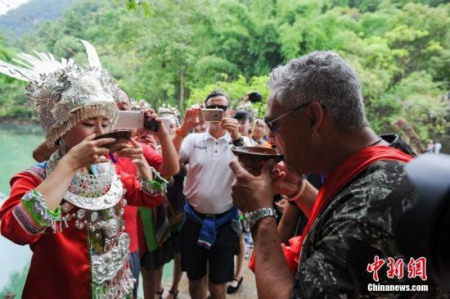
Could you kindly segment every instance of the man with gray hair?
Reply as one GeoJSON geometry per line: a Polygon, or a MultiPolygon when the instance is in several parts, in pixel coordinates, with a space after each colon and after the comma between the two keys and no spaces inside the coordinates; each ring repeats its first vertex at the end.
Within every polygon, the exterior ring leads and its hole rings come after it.
{"type": "Polygon", "coordinates": [[[272,161],[267,162],[260,176],[256,177],[247,172],[236,159],[229,164],[236,177],[232,190],[233,201],[238,208],[245,212],[245,219],[252,232],[255,244],[254,255],[251,265],[255,272],[258,294],[259,298],[299,298],[352,297],[378,295],[370,288],[370,284],[417,284],[402,267],[407,265],[410,257],[403,257],[394,241],[394,233],[400,216],[417,202],[414,190],[403,169],[404,164],[412,159],[411,152],[394,137],[385,141],[371,130],[366,119],[359,80],[350,66],[337,53],[319,51],[300,57],[272,71],[269,86],[271,91],[267,107],[266,124],[274,135],[279,149],[284,155],[284,162],[277,164],[272,161]],[[272,201],[274,193],[281,193],[300,207],[309,220],[301,237],[292,240],[291,247],[281,246],[277,230],[272,201]],[[310,186],[305,187],[304,173],[324,174],[327,179],[319,192],[310,186]]]}

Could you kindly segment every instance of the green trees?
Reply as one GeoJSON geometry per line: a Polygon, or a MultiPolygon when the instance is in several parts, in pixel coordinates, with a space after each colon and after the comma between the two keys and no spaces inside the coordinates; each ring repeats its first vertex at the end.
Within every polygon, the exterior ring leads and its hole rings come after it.
{"type": "MultiPolygon", "coordinates": [[[[14,45],[21,50],[28,52],[32,49],[51,51],[57,56],[74,57],[79,64],[86,62],[83,48],[76,38],[86,39],[96,46],[103,64],[133,97],[146,99],[155,106],[167,103],[183,108],[204,98],[207,93],[216,87],[220,87],[229,93],[236,103],[243,95],[256,89],[266,97],[267,91],[264,81],[272,68],[291,59],[315,50],[333,50],[338,52],[356,68],[361,80],[369,118],[372,125],[379,132],[396,130],[391,124],[398,118],[404,118],[412,124],[423,140],[444,132],[449,107],[443,98],[449,88],[450,64],[450,5],[446,1],[428,0],[416,1],[394,0],[373,1],[335,0],[195,0],[134,1],[80,0],[58,21],[43,25],[37,34],[27,36],[14,45]]],[[[9,116],[21,100],[1,82],[4,98],[0,102],[0,114],[9,116]]]]}

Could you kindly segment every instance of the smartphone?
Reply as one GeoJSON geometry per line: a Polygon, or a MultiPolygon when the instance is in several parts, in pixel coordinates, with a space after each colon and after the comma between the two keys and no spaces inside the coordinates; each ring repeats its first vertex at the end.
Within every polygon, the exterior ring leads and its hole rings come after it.
{"type": "Polygon", "coordinates": [[[202,109],[200,115],[200,120],[202,120],[205,122],[219,122],[222,120],[223,116],[223,110],[221,109],[202,109]]]}
{"type": "Polygon", "coordinates": [[[155,119],[149,119],[145,114],[140,111],[118,111],[118,118],[117,123],[115,127],[116,130],[123,129],[141,128],[145,128],[152,131],[157,132],[159,128],[159,126],[155,119]]]}
{"type": "Polygon", "coordinates": [[[170,125],[172,121],[172,120],[168,118],[160,117],[161,121],[162,124],[167,131],[170,129],[170,125]]]}
{"type": "Polygon", "coordinates": [[[116,130],[121,129],[143,128],[144,122],[143,114],[139,111],[118,111],[118,118],[117,123],[115,127],[116,130]]]}

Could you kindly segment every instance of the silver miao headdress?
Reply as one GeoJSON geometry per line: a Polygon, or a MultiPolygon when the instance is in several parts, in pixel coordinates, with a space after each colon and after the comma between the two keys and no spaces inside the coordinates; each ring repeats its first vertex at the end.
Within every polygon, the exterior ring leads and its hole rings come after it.
{"type": "Polygon", "coordinates": [[[132,110],[137,111],[151,109],[151,104],[146,101],[145,99],[137,100],[133,98],[131,98],[130,103],[131,101],[131,106],[132,110]]]}
{"type": "Polygon", "coordinates": [[[236,110],[237,111],[245,111],[249,113],[255,118],[259,117],[258,116],[258,110],[253,107],[250,101],[246,101],[248,102],[242,102],[237,105],[236,110]]]}
{"type": "Polygon", "coordinates": [[[49,146],[53,146],[65,133],[81,121],[97,116],[107,117],[110,121],[109,131],[114,127],[117,119],[117,107],[113,97],[118,87],[114,79],[102,68],[95,48],[89,42],[81,40],[86,49],[89,63],[89,67],[82,67],[75,65],[72,59],[63,59],[59,62],[50,54],[35,52],[36,56],[21,53],[14,61],[22,66],[16,66],[0,60],[0,72],[11,77],[31,83],[26,88],[26,95],[34,104],[36,110],[40,117],[41,124],[46,136],[46,141],[49,146]]]}
{"type": "Polygon", "coordinates": [[[180,114],[179,110],[175,107],[169,106],[171,105],[165,105],[165,104],[160,107],[159,107],[157,112],[159,116],[159,117],[173,119],[177,125],[179,125],[180,119],[180,114]]]}

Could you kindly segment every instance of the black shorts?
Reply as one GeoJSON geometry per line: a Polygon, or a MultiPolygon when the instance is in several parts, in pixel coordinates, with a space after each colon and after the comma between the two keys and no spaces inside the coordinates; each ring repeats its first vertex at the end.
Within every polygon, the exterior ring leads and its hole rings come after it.
{"type": "Polygon", "coordinates": [[[184,223],[181,230],[180,237],[182,264],[183,269],[187,274],[189,280],[198,280],[205,276],[209,272],[208,276],[210,283],[217,284],[222,284],[233,280],[234,275],[234,256],[238,249],[238,234],[235,229],[238,220],[232,220],[236,223],[228,222],[219,227],[215,242],[209,250],[197,245],[201,225],[193,222],[188,219],[184,223]],[[207,265],[209,262],[209,271],[207,271],[207,265]]]}

